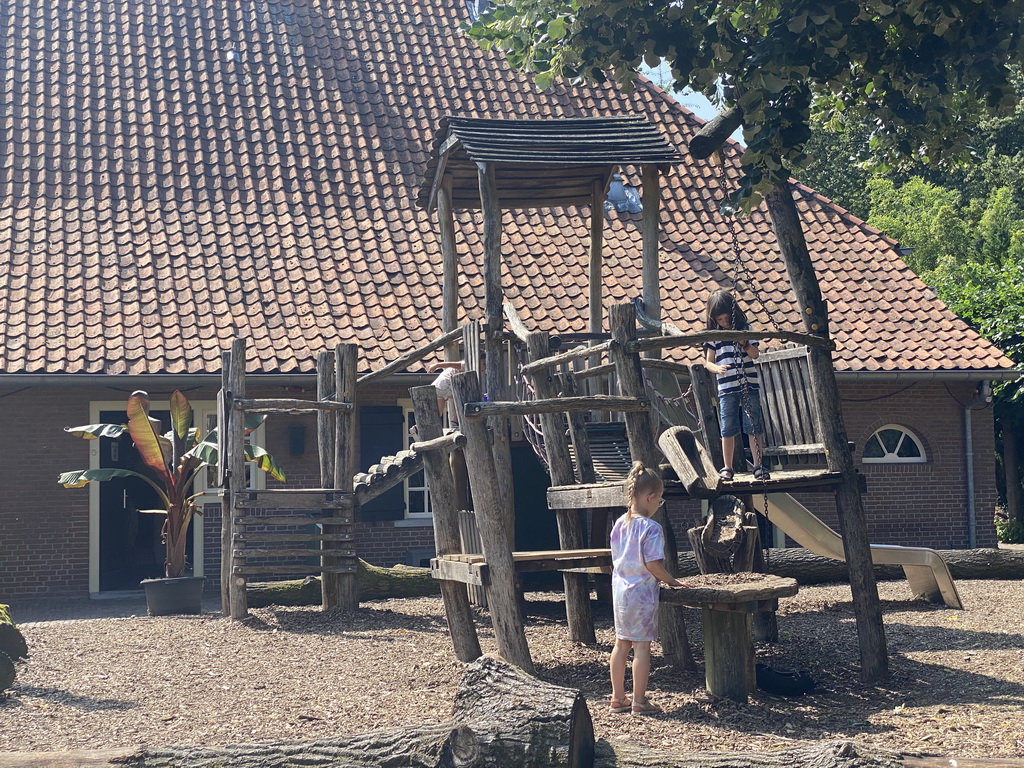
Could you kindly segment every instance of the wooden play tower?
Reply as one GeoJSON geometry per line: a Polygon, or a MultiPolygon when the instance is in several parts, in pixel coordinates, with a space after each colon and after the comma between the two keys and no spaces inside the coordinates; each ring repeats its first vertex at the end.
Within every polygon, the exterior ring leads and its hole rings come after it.
{"type": "MultiPolygon", "coordinates": [[[[559,570],[564,576],[569,632],[575,641],[594,642],[588,574],[608,571],[611,556],[605,547],[585,548],[581,515],[591,513],[591,531],[606,536],[609,508],[623,506],[621,478],[597,483],[584,413],[621,414],[630,457],[656,467],[672,452],[682,472],[667,468],[667,495],[695,495],[702,478],[717,487],[698,451],[659,451],[645,371],[675,365],[654,359],[662,349],[744,338],[749,333],[724,331],[687,334],[659,320],[659,222],[660,176],[685,160],[645,118],[624,117],[554,120],[501,120],[449,117],[440,124],[418,202],[437,213],[444,261],[443,330],[452,331],[456,324],[458,267],[455,245],[455,209],[482,210],[485,293],[484,347],[486,382],[474,372],[456,375],[453,387],[483,553],[467,556],[460,551],[453,508],[446,508],[444,489],[433,495],[437,555],[432,568],[441,582],[457,655],[466,661],[479,651],[462,584],[486,585],[500,654],[527,670],[533,669],[517,595],[517,574],[527,570],[559,570]],[[505,304],[500,281],[502,254],[502,212],[573,205],[591,207],[588,343],[566,352],[554,351],[547,332],[529,333],[505,304]],[[642,313],[631,303],[610,306],[607,334],[602,309],[602,241],[606,190],[614,171],[627,165],[637,169],[642,180],[642,313]],[[551,484],[547,499],[557,518],[561,550],[541,553],[513,552],[509,418],[539,416],[551,484]],[[535,392],[533,401],[509,397],[507,344],[511,337],[527,349],[520,370],[535,392]],[[614,395],[590,386],[588,395],[578,394],[581,381],[613,373],[618,390],[614,395]],[[638,318],[654,331],[638,338],[638,318]]],[[[834,387],[819,388],[820,365],[805,360],[804,371],[811,391],[802,401],[811,404],[824,468],[791,468],[775,474],[768,486],[740,473],[731,488],[736,492],[830,489],[849,485],[851,464],[834,387]]],[[[828,325],[821,308],[800,307],[814,321],[811,333],[759,332],[757,337],[795,342],[810,350],[807,357],[831,359],[828,325]]],[[[691,665],[681,613],[663,598],[661,633],[666,656],[676,664],[691,665]]],[[[413,391],[417,418],[423,438],[441,435],[431,387],[413,391]]],[[[426,462],[431,489],[450,488],[451,479],[445,462],[426,462]]],[[[666,564],[672,571],[677,563],[676,538],[667,524],[666,564]]],[[[798,279],[818,283],[810,267],[798,279]]],[[[677,369],[699,380],[704,370],[677,369]]],[[[851,560],[851,573],[871,566],[851,560]]],[[[706,450],[714,451],[714,440],[705,440],[706,450]]]]}

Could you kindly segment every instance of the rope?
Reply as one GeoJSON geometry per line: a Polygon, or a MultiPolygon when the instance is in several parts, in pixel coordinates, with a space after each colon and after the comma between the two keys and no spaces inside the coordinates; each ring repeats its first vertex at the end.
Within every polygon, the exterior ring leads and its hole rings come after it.
{"type": "MultiPolygon", "coordinates": [[[[524,436],[545,468],[551,468],[545,448],[542,428],[540,426],[540,417],[536,415],[527,415],[522,417],[524,425],[524,436]]],[[[517,399],[524,401],[533,401],[537,399],[535,389],[523,373],[523,361],[524,357],[521,345],[516,345],[520,354],[517,354],[518,362],[515,380],[517,399]]]]}

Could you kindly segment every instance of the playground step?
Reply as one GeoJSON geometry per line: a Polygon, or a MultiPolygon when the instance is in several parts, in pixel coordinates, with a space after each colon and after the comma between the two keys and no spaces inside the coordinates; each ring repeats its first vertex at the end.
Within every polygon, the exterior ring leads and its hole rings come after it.
{"type": "Polygon", "coordinates": [[[246,490],[235,494],[234,505],[236,509],[261,508],[266,509],[327,509],[350,510],[353,505],[353,494],[335,489],[312,488],[314,489],[286,489],[246,490]]]}

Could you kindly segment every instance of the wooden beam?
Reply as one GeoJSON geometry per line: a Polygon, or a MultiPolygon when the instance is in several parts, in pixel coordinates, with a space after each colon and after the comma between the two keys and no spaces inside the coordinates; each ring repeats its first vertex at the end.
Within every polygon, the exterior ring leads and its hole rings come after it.
{"type": "MultiPolygon", "coordinates": [[[[849,571],[854,610],[859,640],[862,682],[873,683],[888,677],[888,656],[880,606],[872,563],[864,508],[842,415],[842,408],[829,347],[821,345],[809,345],[809,374],[814,395],[818,403],[819,433],[824,441],[829,469],[842,475],[842,481],[836,488],[835,498],[849,571]]],[[[788,183],[780,182],[775,184],[766,196],[766,203],[807,332],[826,341],[830,338],[827,312],[809,253],[791,188],[788,183]]]]}
{"type": "Polygon", "coordinates": [[[651,317],[656,319],[660,318],[660,276],[659,253],[660,223],[659,211],[660,205],[660,174],[656,165],[643,165],[642,171],[642,294],[646,313],[651,317]]]}
{"type": "Polygon", "coordinates": [[[753,338],[765,340],[772,339],[795,342],[806,346],[830,350],[835,348],[834,342],[818,335],[804,333],[781,331],[732,331],[716,330],[714,331],[703,331],[677,336],[663,336],[632,340],[627,343],[626,352],[644,352],[656,349],[687,346],[702,347],[707,341],[740,341],[753,338]]]}
{"type": "Polygon", "coordinates": [[[523,375],[529,375],[549,367],[557,366],[598,355],[607,351],[611,345],[611,341],[606,341],[594,346],[580,346],[566,352],[532,361],[524,366],[522,370],[523,375]]]}
{"type": "Polygon", "coordinates": [[[405,370],[413,363],[425,357],[436,350],[460,339],[462,334],[462,328],[460,327],[441,335],[430,342],[396,359],[379,369],[366,374],[358,378],[357,387],[361,388],[370,383],[376,382],[393,373],[397,373],[405,370]]]}
{"type": "MultiPolygon", "coordinates": [[[[507,400],[506,372],[503,334],[503,294],[501,284],[501,264],[502,219],[495,179],[495,168],[493,163],[478,163],[478,183],[483,214],[484,269],[485,283],[485,313],[487,324],[485,335],[486,391],[490,401],[507,400]]],[[[489,421],[492,437],[492,450],[501,499],[505,505],[505,512],[503,516],[510,538],[514,540],[514,486],[512,472],[510,441],[510,425],[507,418],[495,417],[489,421]]]]}
{"type": "MultiPolygon", "coordinates": [[[[455,330],[457,325],[457,315],[459,303],[458,286],[459,275],[451,192],[451,176],[446,176],[437,190],[437,211],[442,257],[442,314],[441,323],[442,331],[447,333],[455,330]]],[[[449,355],[445,355],[449,359],[454,359],[449,355]]]]}
{"type": "MultiPolygon", "coordinates": [[[[351,490],[353,477],[358,466],[358,421],[354,407],[350,411],[337,412],[335,418],[334,463],[333,488],[351,490]]],[[[345,611],[358,609],[358,583],[354,573],[333,571],[339,564],[330,551],[338,547],[335,542],[323,541],[321,547],[325,575],[322,581],[322,604],[325,609],[338,607],[345,611]]],[[[355,404],[357,390],[358,346],[354,344],[342,344],[335,347],[334,358],[336,393],[334,400],[355,404]]],[[[330,523],[330,518],[325,518],[322,525],[325,533],[339,532],[330,523]]]]}
{"type": "MultiPolygon", "coordinates": [[[[226,431],[225,447],[228,470],[226,485],[230,496],[247,488],[244,454],[244,414],[234,409],[233,399],[245,397],[245,371],[246,343],[244,339],[236,338],[232,342],[227,383],[227,389],[231,407],[225,408],[226,425],[220,427],[226,431]]],[[[230,617],[235,620],[242,620],[248,613],[245,575],[241,571],[245,566],[245,557],[234,557],[230,549],[222,551],[222,557],[229,560],[231,564],[230,591],[230,617]]],[[[244,533],[244,526],[232,521],[231,531],[232,539],[236,534],[244,533]]]]}
{"type": "MultiPolygon", "coordinates": [[[[505,501],[501,496],[487,429],[482,422],[466,422],[462,427],[467,439],[465,453],[480,536],[491,577],[488,599],[494,632],[500,654],[506,660],[532,674],[536,671],[529,652],[520,610],[511,545],[503,518],[506,511],[505,501]]],[[[477,372],[469,372],[455,375],[452,380],[455,401],[460,410],[466,402],[478,402],[482,398],[477,372]]]]}
{"type": "MultiPolygon", "coordinates": [[[[226,480],[228,472],[227,431],[228,415],[231,411],[229,373],[231,366],[231,351],[224,351],[221,356],[222,364],[221,387],[217,397],[217,446],[218,450],[217,481],[222,490],[221,499],[221,553],[231,551],[233,535],[231,515],[232,499],[231,487],[226,480]]],[[[221,610],[225,616],[230,615],[230,594],[231,564],[229,557],[221,557],[220,580],[221,610]]]]}
{"type": "Polygon", "coordinates": [[[498,416],[521,416],[573,411],[574,412],[595,410],[625,412],[650,412],[650,402],[646,395],[639,397],[623,397],[603,395],[592,396],[558,397],[526,401],[492,402],[466,403],[464,417],[469,420],[498,416]]]}
{"type": "Polygon", "coordinates": [[[593,184],[591,210],[589,263],[589,310],[588,329],[590,333],[601,333],[603,328],[603,310],[602,301],[603,281],[602,272],[603,250],[603,234],[605,189],[603,183],[595,180],[593,184]]]}
{"type": "Polygon", "coordinates": [[[689,142],[689,154],[696,159],[706,159],[716,152],[743,123],[743,111],[738,105],[734,104],[718,114],[701,129],[689,142]]]}
{"type": "MultiPolygon", "coordinates": [[[[549,408],[540,414],[545,450],[547,454],[551,484],[558,485],[570,483],[575,479],[572,462],[564,436],[566,424],[561,412],[555,412],[549,408]]],[[[579,574],[563,574],[567,615],[570,638],[573,642],[596,643],[596,638],[591,611],[587,576],[579,574]]],[[[557,510],[556,516],[561,549],[582,549],[584,545],[582,526],[578,510],[557,510]]],[[[547,403],[564,402],[565,398],[558,398],[558,388],[553,377],[546,372],[537,372],[530,377],[538,398],[548,398],[547,403]]],[[[529,356],[534,359],[547,354],[549,347],[548,333],[539,332],[529,335],[527,343],[529,356]]]]}
{"type": "MultiPolygon", "coordinates": [[[[447,455],[438,451],[425,451],[423,458],[424,473],[429,489],[434,535],[435,551],[440,556],[462,552],[455,502],[456,494],[453,476],[447,455]]],[[[466,589],[456,584],[443,581],[440,586],[447,621],[456,657],[463,662],[470,662],[482,655],[466,589]]],[[[429,443],[441,440],[442,424],[437,407],[437,394],[434,386],[410,388],[419,436],[429,443]]]]}

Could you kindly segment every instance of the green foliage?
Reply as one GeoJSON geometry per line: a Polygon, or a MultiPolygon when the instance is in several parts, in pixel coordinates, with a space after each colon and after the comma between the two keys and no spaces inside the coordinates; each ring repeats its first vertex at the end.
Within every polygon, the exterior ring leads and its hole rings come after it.
{"type": "MultiPolygon", "coordinates": [[[[68,433],[85,439],[118,438],[127,430],[147,467],[146,473],[117,468],[103,468],[71,471],[60,474],[57,482],[68,488],[81,488],[92,482],[102,482],[118,477],[136,477],[144,481],[156,491],[163,505],[160,510],[139,510],[140,514],[166,514],[161,534],[166,549],[165,572],[166,577],[183,577],[186,567],[186,535],[193,516],[202,513],[194,503],[199,494],[193,493],[193,483],[197,474],[206,466],[216,464],[218,456],[216,430],[204,436],[193,426],[194,412],[185,395],[178,390],[170,397],[171,431],[160,435],[160,422],[150,416],[150,400],[147,392],[135,391],[129,398],[126,407],[128,425],[97,424],[65,428],[68,433]]],[[[246,460],[256,462],[257,467],[281,481],[286,478],[274,459],[261,448],[246,445],[246,460]]],[[[250,433],[262,423],[264,416],[251,416],[246,419],[245,432],[250,433]]]]}
{"type": "Polygon", "coordinates": [[[1024,521],[1013,518],[1009,518],[1004,514],[997,513],[995,520],[995,525],[998,541],[1003,543],[1024,544],[1024,521]]]}
{"type": "Polygon", "coordinates": [[[943,257],[958,263],[971,260],[976,256],[971,224],[961,215],[959,194],[915,178],[898,188],[891,180],[883,178],[871,178],[867,185],[872,213],[867,221],[899,242],[905,248],[913,249],[903,258],[918,273],[933,269],[943,257]]]}
{"type": "Polygon", "coordinates": [[[676,90],[688,86],[723,105],[737,104],[743,109],[745,141],[743,195],[752,206],[771,185],[806,165],[812,106],[823,124],[842,117],[871,118],[870,151],[892,164],[907,156],[933,165],[958,158],[968,149],[978,115],[1010,115],[1015,103],[1010,65],[1021,61],[1024,0],[929,2],[925,0],[818,0],[785,4],[755,0],[681,3],[673,0],[509,0],[493,7],[467,30],[482,46],[503,49],[513,67],[532,70],[539,85],[547,87],[557,78],[603,81],[609,74],[623,85],[631,83],[641,65],[670,64],[676,90]]]}

